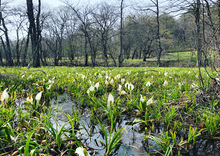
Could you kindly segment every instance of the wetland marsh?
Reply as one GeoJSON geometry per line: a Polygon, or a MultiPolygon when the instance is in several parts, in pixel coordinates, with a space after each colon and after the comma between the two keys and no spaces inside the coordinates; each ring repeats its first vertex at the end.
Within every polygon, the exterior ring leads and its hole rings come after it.
{"type": "MultiPolygon", "coordinates": [[[[76,149],[80,147],[84,149],[84,154],[91,155],[215,155],[219,155],[220,147],[220,121],[219,112],[220,108],[219,95],[219,85],[214,83],[202,69],[202,74],[204,86],[202,87],[199,81],[198,69],[194,68],[134,68],[130,67],[118,68],[109,68],[99,67],[95,68],[83,67],[46,67],[35,71],[24,68],[1,68],[1,79],[0,83],[2,94],[1,93],[0,126],[0,155],[76,155],[76,149]]],[[[219,77],[218,73],[214,72],[210,70],[210,74],[214,77],[219,77]]]]}

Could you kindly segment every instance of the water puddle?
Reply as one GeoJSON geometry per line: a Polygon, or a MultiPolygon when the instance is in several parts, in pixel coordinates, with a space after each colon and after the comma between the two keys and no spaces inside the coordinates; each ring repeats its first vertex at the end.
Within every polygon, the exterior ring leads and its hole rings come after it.
{"type": "Polygon", "coordinates": [[[63,94],[51,100],[50,103],[52,106],[53,114],[53,118],[50,119],[51,123],[55,129],[60,129],[66,123],[65,128],[68,129],[72,128],[70,124],[66,124],[68,121],[68,118],[62,113],[65,113],[71,115],[72,115],[73,107],[75,110],[76,105],[72,102],[70,98],[67,94],[63,94]]]}
{"type": "MultiPolygon", "coordinates": [[[[95,153],[96,156],[102,156],[105,154],[106,150],[100,143],[97,139],[98,139],[104,142],[103,136],[100,132],[100,124],[95,125],[91,122],[90,118],[91,114],[89,110],[83,109],[83,110],[75,103],[71,99],[71,97],[66,94],[63,94],[51,100],[52,108],[57,111],[54,112],[54,117],[50,120],[54,127],[55,128],[59,128],[68,122],[67,117],[61,112],[65,112],[67,114],[72,115],[72,110],[76,110],[82,114],[80,117],[80,122],[79,131],[77,135],[82,141],[83,144],[86,145],[89,152],[95,153]]],[[[135,119],[124,115],[123,115],[116,125],[117,129],[124,128],[126,127],[125,135],[123,139],[121,140],[120,147],[115,150],[113,155],[124,155],[135,156],[140,154],[136,148],[140,150],[141,155],[147,155],[150,153],[156,155],[155,151],[161,149],[158,147],[150,147],[156,144],[150,139],[146,140],[144,139],[147,133],[142,125],[138,124],[130,125],[130,123],[135,119]]],[[[196,147],[190,150],[186,153],[181,155],[194,156],[203,156],[207,155],[220,156],[220,141],[216,140],[208,140],[200,139],[196,145],[196,147]]],[[[158,126],[154,132],[158,135],[164,131],[163,126],[158,126]]],[[[71,129],[70,123],[65,126],[66,129],[71,129]]],[[[174,153],[175,156],[178,153],[174,153]]]]}

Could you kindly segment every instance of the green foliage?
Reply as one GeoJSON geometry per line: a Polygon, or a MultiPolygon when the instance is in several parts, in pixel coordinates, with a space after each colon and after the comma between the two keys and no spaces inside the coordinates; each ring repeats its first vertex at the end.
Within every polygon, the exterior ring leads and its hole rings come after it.
{"type": "MultiPolygon", "coordinates": [[[[54,147],[59,154],[68,152],[69,155],[74,155],[74,152],[77,147],[87,147],[85,140],[95,140],[105,151],[105,155],[110,155],[120,147],[121,141],[126,135],[127,130],[126,127],[120,127],[121,120],[126,117],[129,123],[133,123],[132,128],[139,124],[146,132],[146,136],[154,141],[161,151],[157,151],[165,155],[171,155],[173,150],[186,148],[196,144],[198,137],[209,135],[210,137],[214,137],[218,134],[220,123],[218,101],[213,97],[208,101],[206,105],[197,103],[196,94],[200,89],[198,81],[198,69],[180,68],[116,68],[62,67],[54,68],[40,68],[48,74],[43,76],[41,72],[31,72],[25,71],[21,73],[19,69],[13,68],[7,69],[8,73],[17,74],[16,78],[2,78],[0,83],[2,91],[8,88],[9,99],[6,105],[0,104],[0,146],[2,150],[1,153],[11,152],[5,147],[9,147],[25,155],[39,155],[39,153],[49,154],[48,152],[54,147]],[[95,130],[102,134],[103,140],[93,136],[93,130],[83,121],[88,114],[86,118],[95,130]],[[69,113],[59,110],[63,103],[68,102],[68,97],[72,106],[69,113]],[[68,96],[57,101],[57,107],[50,102],[59,95],[64,93],[68,96]],[[59,116],[55,116],[55,112],[59,112],[64,116],[65,120],[63,124],[58,126],[59,116]],[[41,99],[37,102],[35,98],[43,90],[41,99]],[[157,132],[158,126],[165,128],[158,134],[151,134],[157,132]],[[180,135],[184,130],[187,130],[185,140],[180,135]],[[109,103],[108,98],[111,93],[114,100],[109,103]],[[52,118],[56,126],[51,123],[52,118]],[[96,83],[100,84],[95,87],[96,83]],[[69,125],[68,129],[65,127],[69,125]]],[[[202,69],[202,74],[205,81],[205,87],[209,88],[210,79],[202,69]]],[[[212,76],[217,77],[216,73],[210,71],[212,76]]]]}

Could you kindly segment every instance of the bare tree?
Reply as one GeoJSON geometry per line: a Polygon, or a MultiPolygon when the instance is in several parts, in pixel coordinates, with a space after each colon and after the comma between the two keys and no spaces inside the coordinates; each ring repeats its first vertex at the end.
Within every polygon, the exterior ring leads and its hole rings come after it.
{"type": "Polygon", "coordinates": [[[5,23],[5,17],[2,16],[2,9],[1,11],[1,20],[2,28],[0,28],[1,31],[3,31],[5,38],[5,42],[4,40],[1,36],[0,39],[1,37],[1,43],[2,41],[3,48],[5,52],[6,60],[7,65],[9,66],[13,66],[14,64],[13,62],[11,49],[9,36],[8,33],[8,29],[5,23]]]}
{"type": "Polygon", "coordinates": [[[40,23],[41,5],[41,0],[38,0],[38,8],[36,17],[35,18],[34,12],[33,1],[31,0],[26,0],[27,6],[27,13],[30,25],[29,26],[29,31],[31,39],[32,46],[33,60],[33,67],[40,67],[40,48],[41,32],[40,23]]]}
{"type": "MultiPolygon", "coordinates": [[[[218,28],[216,29],[215,25],[213,21],[212,14],[210,8],[210,4],[208,0],[205,0],[206,5],[204,6],[206,6],[207,14],[209,22],[210,27],[211,27],[213,37],[214,35],[215,44],[217,51],[218,54],[220,54],[220,46],[219,48],[220,45],[219,44],[218,31],[215,30],[220,29],[218,28]]],[[[218,26],[219,28],[219,25],[218,26]]]]}
{"type": "MultiPolygon", "coordinates": [[[[218,19],[219,21],[218,22],[220,26],[220,0],[217,0],[217,4],[218,14],[218,19]]],[[[220,27],[219,29],[218,33],[219,31],[219,37],[220,35],[220,27]]]]}
{"type": "Polygon", "coordinates": [[[92,39],[90,32],[91,25],[93,24],[90,16],[92,12],[93,8],[92,8],[87,5],[85,8],[81,9],[81,10],[76,8],[76,7],[69,3],[70,2],[65,1],[66,5],[73,11],[80,22],[79,30],[82,31],[82,32],[84,36],[84,54],[85,58],[84,63],[85,66],[88,66],[88,63],[89,53],[91,57],[92,66],[95,66],[96,52],[94,46],[93,48],[92,39]],[[89,47],[90,49],[87,48],[89,47]]]}
{"type": "Polygon", "coordinates": [[[25,43],[25,47],[23,52],[23,56],[22,59],[23,57],[22,65],[25,66],[27,65],[26,59],[27,57],[27,53],[29,44],[30,36],[30,31],[28,31],[28,32],[25,43]]]}
{"type": "Polygon", "coordinates": [[[121,67],[122,65],[123,59],[124,61],[123,48],[123,14],[124,4],[124,0],[121,0],[120,7],[120,51],[118,61],[118,66],[121,67]]]}
{"type": "Polygon", "coordinates": [[[101,41],[102,53],[103,58],[104,62],[104,66],[108,66],[108,42],[112,35],[110,34],[113,29],[115,23],[116,23],[118,15],[115,7],[111,6],[110,5],[106,3],[102,3],[99,7],[96,12],[93,12],[93,16],[95,20],[99,27],[99,32],[101,41]]]}
{"type": "Polygon", "coordinates": [[[132,59],[136,58],[137,59],[143,59],[143,61],[147,61],[145,60],[153,54],[154,56],[158,56],[152,53],[155,52],[158,47],[157,42],[157,34],[154,32],[157,32],[157,24],[154,19],[150,16],[146,14],[139,14],[141,15],[130,16],[126,19],[124,29],[124,42],[123,47],[125,52],[127,56],[127,58],[129,57],[130,53],[129,51],[133,50],[132,59]]]}
{"type": "MultiPolygon", "coordinates": [[[[220,36],[220,0],[217,0],[217,4],[218,16],[218,36],[220,36]]],[[[219,51],[219,56],[220,54],[220,49],[219,51]]],[[[219,43],[220,45],[220,40],[219,43]]]]}
{"type": "Polygon", "coordinates": [[[1,0],[0,1],[0,27],[1,25],[2,13],[2,6],[1,8],[2,5],[1,0]]]}
{"type": "MultiPolygon", "coordinates": [[[[2,15],[2,6],[1,8],[2,5],[1,0],[0,1],[0,26],[1,28],[2,15]]],[[[1,66],[3,64],[2,57],[2,50],[0,50],[0,60],[1,66]]]]}
{"type": "Polygon", "coordinates": [[[151,2],[155,5],[156,9],[155,14],[156,12],[157,27],[157,33],[158,45],[159,49],[158,50],[157,60],[157,64],[160,68],[161,64],[161,61],[160,60],[163,49],[162,48],[160,37],[160,25],[159,16],[160,16],[159,12],[160,14],[159,9],[159,0],[151,0],[151,2]]]}
{"type": "Polygon", "coordinates": [[[45,35],[47,39],[46,40],[47,45],[51,51],[52,55],[53,53],[54,61],[54,65],[57,66],[58,66],[59,61],[62,59],[63,51],[63,44],[65,32],[66,25],[69,19],[69,14],[68,16],[66,9],[65,11],[65,7],[64,9],[60,9],[59,11],[52,15],[48,19],[46,25],[47,31],[45,35]]]}
{"type": "Polygon", "coordinates": [[[200,68],[202,64],[201,60],[202,62],[201,42],[202,44],[201,37],[201,33],[200,18],[201,8],[201,4],[200,0],[196,0],[196,3],[194,5],[194,14],[195,18],[196,30],[195,39],[196,37],[196,41],[197,57],[197,63],[199,68],[200,68]]]}
{"type": "Polygon", "coordinates": [[[80,33],[77,26],[78,26],[79,22],[77,17],[76,17],[74,13],[73,15],[70,9],[66,7],[64,7],[63,10],[64,11],[66,15],[63,17],[67,16],[68,20],[65,23],[64,27],[65,31],[63,35],[63,49],[62,47],[63,56],[68,56],[69,59],[71,64],[72,63],[78,65],[78,62],[72,62],[75,60],[75,56],[78,54],[79,46],[81,42],[79,40],[80,37],[80,33]]]}
{"type": "Polygon", "coordinates": [[[24,11],[23,7],[16,7],[12,9],[11,8],[11,12],[13,20],[11,21],[11,25],[15,28],[16,34],[16,40],[14,41],[15,43],[15,50],[16,62],[17,60],[16,64],[19,65],[21,65],[20,58],[21,60],[21,54],[23,53],[21,53],[23,49],[21,48],[25,47],[22,45],[24,44],[26,39],[24,34],[24,32],[26,33],[27,29],[26,31],[27,18],[25,10],[24,11]]]}
{"type": "Polygon", "coordinates": [[[150,0],[153,5],[154,6],[150,6],[145,9],[140,9],[142,10],[151,11],[156,14],[157,32],[156,30],[157,38],[157,46],[158,44],[157,53],[157,64],[160,68],[161,64],[161,60],[160,62],[162,52],[163,50],[161,42],[161,38],[160,27],[160,11],[159,0],[150,0]],[[156,9],[152,9],[152,7],[154,8],[156,9]]]}

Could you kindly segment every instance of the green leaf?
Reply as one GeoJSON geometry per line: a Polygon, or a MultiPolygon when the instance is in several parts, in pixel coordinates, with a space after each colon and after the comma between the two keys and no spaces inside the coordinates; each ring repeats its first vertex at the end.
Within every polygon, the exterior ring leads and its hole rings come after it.
{"type": "Polygon", "coordinates": [[[24,151],[24,156],[29,156],[29,147],[31,139],[32,136],[35,130],[32,130],[29,134],[28,138],[27,139],[24,151]]]}

